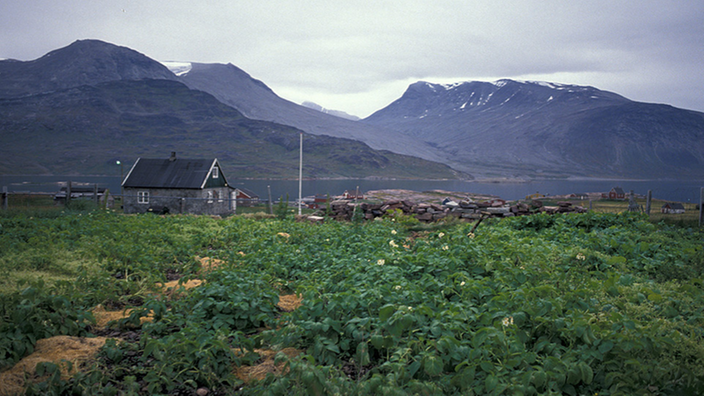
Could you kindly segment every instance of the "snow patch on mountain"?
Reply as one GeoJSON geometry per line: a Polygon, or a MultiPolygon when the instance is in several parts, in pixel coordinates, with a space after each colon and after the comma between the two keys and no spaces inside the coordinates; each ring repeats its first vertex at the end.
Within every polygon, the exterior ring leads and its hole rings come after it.
{"type": "Polygon", "coordinates": [[[191,71],[192,67],[192,63],[190,62],[164,61],[160,63],[169,69],[173,73],[177,76],[182,76],[186,74],[191,71]]]}
{"type": "Polygon", "coordinates": [[[302,106],[330,115],[349,120],[356,121],[360,120],[360,118],[342,111],[327,109],[315,103],[308,101],[304,101],[306,102],[301,103],[302,106]]]}

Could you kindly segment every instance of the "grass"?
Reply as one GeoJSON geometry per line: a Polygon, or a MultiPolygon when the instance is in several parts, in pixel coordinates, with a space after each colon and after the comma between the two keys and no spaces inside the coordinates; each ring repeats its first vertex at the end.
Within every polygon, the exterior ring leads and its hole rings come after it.
{"type": "MultiPolygon", "coordinates": [[[[685,213],[681,214],[669,214],[661,213],[661,207],[666,203],[671,201],[653,199],[651,202],[651,209],[649,218],[651,222],[656,223],[663,222],[667,224],[688,227],[694,227],[698,226],[699,216],[699,211],[696,204],[692,203],[682,203],[685,208],[685,213]]],[[[628,211],[628,200],[612,200],[606,199],[590,201],[587,200],[563,199],[556,200],[544,199],[542,201],[544,205],[549,206],[557,205],[558,202],[570,202],[575,206],[579,206],[590,209],[595,212],[602,213],[622,213],[628,211]]],[[[636,201],[644,211],[646,207],[646,199],[639,198],[636,201]]]]}

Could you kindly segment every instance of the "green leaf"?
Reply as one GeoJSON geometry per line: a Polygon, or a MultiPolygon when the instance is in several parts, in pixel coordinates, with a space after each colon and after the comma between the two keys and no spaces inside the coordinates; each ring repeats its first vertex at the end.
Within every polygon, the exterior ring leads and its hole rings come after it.
{"type": "Polygon", "coordinates": [[[598,347],[599,352],[605,354],[607,353],[613,348],[614,344],[612,341],[607,341],[602,341],[598,347]]]}
{"type": "Polygon", "coordinates": [[[541,388],[546,384],[547,380],[547,375],[544,371],[540,370],[533,372],[531,378],[531,383],[535,386],[536,390],[541,388]]]}
{"type": "Polygon", "coordinates": [[[371,342],[374,347],[379,350],[383,348],[384,341],[384,337],[378,334],[376,334],[371,337],[371,342]]]}
{"type": "Polygon", "coordinates": [[[395,306],[390,304],[388,304],[384,306],[379,310],[379,317],[380,321],[384,322],[388,320],[393,314],[396,310],[395,306]]]}
{"type": "Polygon", "coordinates": [[[488,338],[489,334],[486,328],[482,328],[484,329],[481,329],[475,333],[472,339],[472,345],[474,348],[478,348],[483,345],[487,338],[488,338]]]}
{"type": "Polygon", "coordinates": [[[651,293],[647,296],[648,300],[655,302],[656,303],[657,303],[661,302],[663,298],[661,294],[655,293],[651,293]]]}
{"type": "Polygon", "coordinates": [[[423,369],[425,373],[429,376],[436,376],[441,374],[443,369],[443,365],[442,361],[439,357],[432,355],[428,355],[423,358],[423,369]]]}
{"type": "Polygon", "coordinates": [[[581,381],[586,384],[591,384],[594,375],[593,371],[589,365],[588,365],[584,362],[580,362],[578,366],[581,374],[581,381]]]}
{"type": "Polygon", "coordinates": [[[416,360],[408,366],[408,373],[409,377],[413,377],[418,371],[421,366],[421,362],[417,360],[416,360]]]}
{"type": "Polygon", "coordinates": [[[498,383],[498,379],[495,375],[489,374],[486,379],[485,382],[485,388],[487,392],[492,392],[496,390],[498,383]]]}
{"type": "Polygon", "coordinates": [[[493,364],[487,361],[481,361],[479,365],[482,370],[487,373],[491,373],[494,372],[494,368],[493,364]]]}

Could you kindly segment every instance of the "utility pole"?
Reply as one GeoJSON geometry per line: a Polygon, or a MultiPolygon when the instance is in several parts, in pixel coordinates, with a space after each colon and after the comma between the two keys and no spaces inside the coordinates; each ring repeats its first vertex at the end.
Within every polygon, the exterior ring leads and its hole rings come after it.
{"type": "Polygon", "coordinates": [[[120,198],[122,203],[124,204],[124,190],[122,186],[123,178],[123,165],[120,160],[117,160],[115,164],[120,165],[120,181],[119,179],[121,189],[119,190],[121,191],[120,198]]]}
{"type": "Polygon", "coordinates": [[[303,135],[301,131],[300,136],[300,142],[299,147],[300,145],[299,160],[299,184],[298,205],[298,215],[300,216],[302,213],[302,176],[303,154],[303,135]]]}
{"type": "Polygon", "coordinates": [[[703,187],[699,189],[699,227],[701,227],[704,223],[704,187],[703,187]]]}
{"type": "Polygon", "coordinates": [[[270,186],[271,185],[267,185],[268,195],[268,200],[269,214],[273,215],[273,207],[271,191],[270,186]]]}

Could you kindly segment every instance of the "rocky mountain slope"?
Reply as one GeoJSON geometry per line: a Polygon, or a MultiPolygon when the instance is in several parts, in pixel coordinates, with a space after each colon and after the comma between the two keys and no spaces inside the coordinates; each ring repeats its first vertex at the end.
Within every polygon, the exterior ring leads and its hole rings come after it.
{"type": "Polygon", "coordinates": [[[326,114],[317,110],[296,104],[280,97],[261,81],[254,79],[247,73],[231,64],[209,64],[191,63],[191,68],[180,73],[179,80],[191,88],[210,93],[222,102],[237,109],[250,118],[275,122],[286,125],[290,125],[312,134],[355,139],[365,143],[374,149],[391,151],[419,157],[433,161],[442,160],[442,156],[437,156],[434,148],[421,141],[406,138],[398,132],[326,114]]]}
{"type": "MultiPolygon", "coordinates": [[[[30,62],[0,61],[0,173],[8,174],[113,174],[116,159],[128,162],[139,157],[163,157],[174,150],[184,157],[218,157],[230,178],[255,177],[290,178],[298,175],[298,151],[300,130],[276,123],[249,119],[233,108],[222,103],[210,94],[189,88],[164,66],[134,51],[95,40],[84,40],[30,62]]],[[[406,156],[373,150],[363,143],[349,139],[304,134],[305,177],[354,177],[455,178],[458,174],[444,165],[406,156]]]]}
{"type": "Polygon", "coordinates": [[[411,85],[400,98],[362,121],[366,124],[396,130],[408,138],[425,142],[438,149],[445,162],[456,168],[486,174],[523,177],[567,176],[655,178],[704,178],[704,113],[678,109],[671,106],[635,102],[616,94],[591,87],[535,82],[500,81],[494,82],[469,82],[446,85],[418,82],[411,85]]]}

